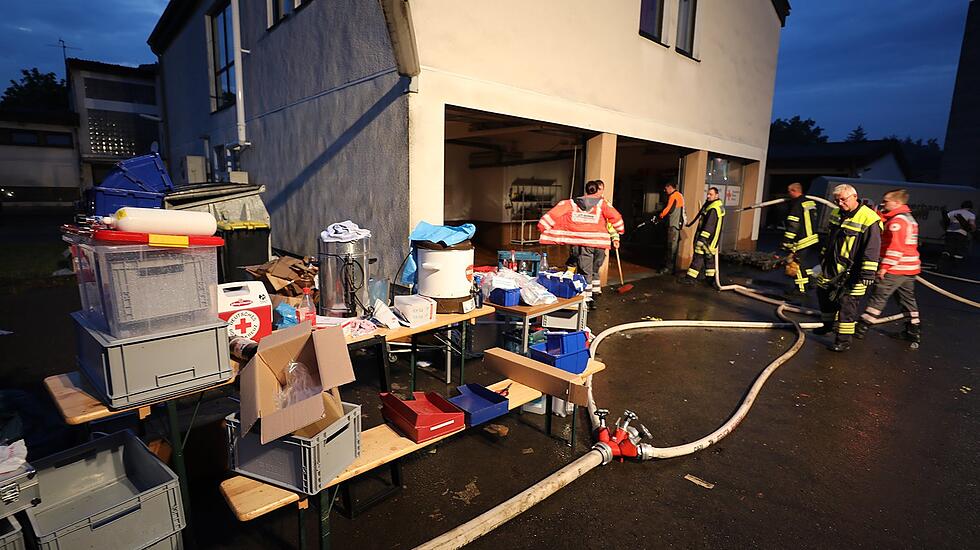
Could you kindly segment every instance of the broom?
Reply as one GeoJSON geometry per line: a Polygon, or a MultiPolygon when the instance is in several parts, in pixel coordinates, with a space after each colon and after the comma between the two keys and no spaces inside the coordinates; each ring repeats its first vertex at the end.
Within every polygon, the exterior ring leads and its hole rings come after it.
{"type": "Polygon", "coordinates": [[[632,284],[625,284],[624,281],[623,272],[620,259],[619,248],[614,249],[616,257],[617,264],[621,285],[616,291],[620,294],[624,294],[632,290],[634,285],[632,284]]]}

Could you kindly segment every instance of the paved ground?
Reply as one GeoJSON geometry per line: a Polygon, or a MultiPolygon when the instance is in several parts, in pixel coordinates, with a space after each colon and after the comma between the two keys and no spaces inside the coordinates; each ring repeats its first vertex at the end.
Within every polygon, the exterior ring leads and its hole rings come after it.
{"type": "MultiPolygon", "coordinates": [[[[980,364],[977,360],[978,313],[920,289],[925,341],[917,352],[891,336],[900,326],[877,329],[848,355],[832,354],[819,338],[809,338],[803,350],[770,379],[746,420],[728,438],[695,455],[659,462],[612,464],[595,470],[471,547],[560,548],[930,547],[971,548],[980,534],[977,474],[980,469],[980,364]],[[716,485],[709,490],[683,479],[687,473],[716,485]]],[[[462,434],[404,461],[404,489],[352,521],[334,512],[331,524],[335,548],[411,548],[475,516],[519,492],[585,452],[585,415],[580,416],[579,450],[542,434],[543,417],[512,414],[499,422],[511,429],[502,439],[480,431],[462,434]]],[[[679,444],[708,433],[728,417],[762,367],[792,343],[789,331],[663,329],[619,334],[603,344],[599,357],[610,367],[594,384],[597,401],[616,415],[630,407],[653,432],[655,445],[679,444]]],[[[64,286],[0,295],[0,327],[15,334],[0,337],[0,387],[22,389],[47,451],[85,438],[82,430],[66,430],[50,413],[50,403],[39,387],[44,376],[73,369],[73,339],[67,313],[79,306],[74,286],[64,286]]],[[[236,407],[228,392],[211,396],[189,441],[188,461],[192,476],[193,520],[200,548],[274,548],[295,546],[297,535],[296,509],[282,510],[246,524],[236,522],[220,497],[216,485],[226,475],[221,416],[236,407]]],[[[625,296],[607,292],[589,323],[594,331],[650,315],[668,319],[773,319],[772,308],[733,294],[680,286],[664,277],[639,281],[625,296]]],[[[360,382],[344,390],[345,398],[365,403],[365,428],[380,423],[369,357],[356,357],[360,382]]],[[[776,275],[731,269],[734,279],[772,289],[776,275]]],[[[442,363],[434,356],[435,369],[420,376],[424,389],[448,391],[437,378],[442,363]]],[[[467,381],[495,382],[475,358],[467,365],[467,381]]],[[[943,286],[978,299],[976,286],[943,282],[943,286]]],[[[133,417],[94,427],[98,432],[136,425],[133,417]]],[[[155,411],[145,428],[151,435],[161,429],[164,411],[155,411]]],[[[304,526],[309,541],[315,541],[317,526],[313,512],[304,526]]],[[[402,359],[396,367],[396,383],[407,384],[407,367],[402,359]]],[[[568,435],[565,421],[556,421],[556,435],[568,435]]]]}

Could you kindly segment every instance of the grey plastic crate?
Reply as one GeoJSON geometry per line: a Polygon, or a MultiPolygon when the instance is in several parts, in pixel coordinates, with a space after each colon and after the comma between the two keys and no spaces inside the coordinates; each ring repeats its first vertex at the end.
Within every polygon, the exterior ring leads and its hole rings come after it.
{"type": "Polygon", "coordinates": [[[182,550],[183,547],[182,542],[182,536],[180,532],[171,535],[163,539],[144,548],[143,550],[182,550]]]}
{"type": "Polygon", "coordinates": [[[147,448],[145,444],[129,431],[122,431],[47,457],[36,464],[39,480],[46,496],[40,505],[27,511],[27,516],[38,550],[74,550],[79,549],[128,550],[146,547],[179,532],[185,525],[177,476],[147,448]]]}
{"type": "Polygon", "coordinates": [[[261,444],[259,435],[255,433],[240,434],[240,423],[236,413],[225,417],[229,441],[229,460],[232,471],[285,488],[310,495],[319,493],[360,455],[361,409],[360,405],[343,402],[344,416],[332,423],[319,422],[264,445],[261,444]]]}
{"type": "Polygon", "coordinates": [[[180,393],[207,387],[229,380],[233,374],[229,361],[227,322],[216,319],[210,324],[135,338],[117,339],[95,328],[81,312],[71,313],[76,333],[77,359],[80,369],[93,384],[97,394],[109,408],[125,408],[158,400],[180,393]]]}
{"type": "Polygon", "coordinates": [[[40,489],[35,469],[29,464],[25,464],[13,472],[0,474],[0,518],[8,516],[36,505],[40,502],[40,489]]]}
{"type": "Polygon", "coordinates": [[[22,529],[20,525],[13,516],[5,518],[0,518],[0,550],[25,550],[25,543],[22,529]]]}

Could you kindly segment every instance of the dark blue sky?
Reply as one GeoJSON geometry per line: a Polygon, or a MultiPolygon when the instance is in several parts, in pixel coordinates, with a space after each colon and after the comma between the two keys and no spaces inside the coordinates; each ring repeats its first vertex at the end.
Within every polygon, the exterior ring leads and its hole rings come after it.
{"type": "MultiPolygon", "coordinates": [[[[794,7],[782,35],[773,112],[773,118],[798,115],[815,119],[832,139],[841,139],[858,124],[862,124],[872,139],[892,134],[917,138],[944,138],[968,0],[790,0],[794,7]]],[[[37,0],[4,2],[4,15],[0,27],[0,83],[19,77],[19,69],[34,66],[63,75],[61,51],[46,44],[56,44],[59,37],[82,50],[71,50],[68,55],[133,66],[155,60],[145,41],[166,4],[166,0],[37,0]]]]}

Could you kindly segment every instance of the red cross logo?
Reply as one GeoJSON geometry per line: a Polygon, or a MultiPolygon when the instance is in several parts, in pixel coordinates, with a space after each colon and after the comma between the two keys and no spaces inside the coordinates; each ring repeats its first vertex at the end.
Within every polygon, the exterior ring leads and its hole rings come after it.
{"type": "Polygon", "coordinates": [[[235,326],[235,329],[239,331],[242,334],[247,334],[248,329],[253,325],[243,317],[239,321],[235,326]]]}

